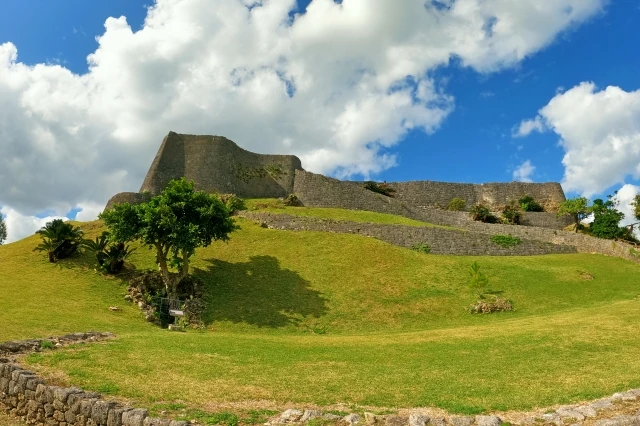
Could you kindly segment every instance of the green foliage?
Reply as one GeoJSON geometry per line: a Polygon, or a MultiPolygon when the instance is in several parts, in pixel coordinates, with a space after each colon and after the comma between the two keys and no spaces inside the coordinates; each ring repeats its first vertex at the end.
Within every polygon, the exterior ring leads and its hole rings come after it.
{"type": "Polygon", "coordinates": [[[247,208],[245,202],[242,198],[238,197],[234,194],[218,194],[220,199],[227,208],[229,210],[229,214],[232,215],[239,211],[246,210],[247,208]]]}
{"type": "Polygon", "coordinates": [[[302,206],[302,203],[297,196],[298,195],[293,194],[289,194],[285,199],[284,197],[283,204],[286,206],[297,207],[302,206]]]}
{"type": "Polygon", "coordinates": [[[513,247],[523,242],[520,238],[509,235],[494,235],[490,238],[492,242],[502,247],[507,248],[513,247]]]}
{"type": "Polygon", "coordinates": [[[83,231],[79,228],[74,226],[70,223],[66,222],[61,219],[56,219],[49,222],[42,228],[35,233],[42,237],[42,242],[33,250],[47,252],[49,260],[52,263],[59,259],[67,258],[76,252],[82,241],[83,231]]]}
{"type": "Polygon", "coordinates": [[[115,274],[121,271],[124,265],[125,260],[130,257],[134,250],[122,242],[111,241],[109,232],[105,231],[93,240],[86,239],[82,241],[82,246],[90,252],[94,254],[99,267],[105,272],[111,274],[115,274]]]}
{"type": "Polygon", "coordinates": [[[421,243],[419,243],[412,245],[411,249],[415,251],[427,254],[430,253],[431,249],[429,245],[427,243],[423,242],[421,243]]]}
{"type": "Polygon", "coordinates": [[[633,202],[632,201],[632,205],[634,208],[634,217],[638,220],[640,220],[640,194],[638,195],[636,195],[633,202]]]}
{"type": "Polygon", "coordinates": [[[520,224],[521,218],[521,214],[518,208],[519,208],[518,204],[512,201],[502,209],[502,216],[505,223],[513,225],[517,225],[520,224]]]}
{"type": "Polygon", "coordinates": [[[469,275],[468,286],[473,289],[479,290],[485,288],[488,284],[489,281],[487,276],[481,271],[478,263],[474,262],[471,266],[469,271],[469,275]]]}
{"type": "Polygon", "coordinates": [[[148,201],[134,206],[127,203],[120,204],[100,215],[111,234],[113,240],[121,243],[138,240],[149,247],[156,249],[156,261],[164,278],[167,294],[171,295],[175,294],[178,282],[189,274],[189,259],[194,255],[196,248],[209,246],[213,240],[227,241],[230,233],[238,229],[229,214],[229,210],[217,196],[194,190],[194,183],[181,178],[170,182],[162,192],[148,201]],[[176,267],[180,272],[177,279],[170,277],[169,265],[176,267]]]}
{"type": "Polygon", "coordinates": [[[389,197],[393,197],[396,190],[388,185],[386,182],[381,183],[372,181],[368,181],[363,184],[364,188],[373,192],[381,194],[389,197]]]}
{"type": "Polygon", "coordinates": [[[215,425],[238,426],[239,421],[238,415],[228,412],[208,413],[198,409],[187,410],[188,412],[178,417],[178,420],[188,421],[197,420],[200,424],[209,425],[215,425]]]}
{"type": "Polygon", "coordinates": [[[561,216],[566,215],[571,216],[574,220],[576,233],[577,232],[581,221],[587,218],[592,212],[592,206],[588,206],[589,202],[586,197],[578,197],[576,198],[568,199],[560,204],[557,212],[557,216],[561,216]]]}
{"type": "Polygon", "coordinates": [[[447,210],[452,211],[463,211],[466,206],[466,202],[462,199],[457,197],[449,201],[447,205],[447,210]]]}
{"type": "Polygon", "coordinates": [[[0,212],[0,244],[1,246],[6,239],[7,237],[7,228],[6,223],[2,214],[0,212]]]}
{"type": "Polygon", "coordinates": [[[594,215],[594,219],[589,228],[590,233],[595,236],[600,238],[611,239],[624,238],[627,234],[626,228],[620,227],[619,224],[624,217],[624,213],[617,210],[618,202],[614,199],[612,195],[609,195],[607,201],[601,199],[597,199],[593,201],[592,211],[594,215]]]}
{"type": "Polygon", "coordinates": [[[493,215],[489,209],[482,204],[476,204],[471,210],[471,216],[474,221],[478,221],[486,223],[497,223],[498,221],[497,217],[493,215]]]}
{"type": "Polygon", "coordinates": [[[518,203],[521,209],[526,212],[543,212],[544,208],[531,196],[525,195],[518,200],[518,203]]]}
{"type": "Polygon", "coordinates": [[[43,340],[41,341],[40,342],[40,348],[43,349],[54,349],[54,347],[55,347],[53,342],[49,340],[43,340]]]}

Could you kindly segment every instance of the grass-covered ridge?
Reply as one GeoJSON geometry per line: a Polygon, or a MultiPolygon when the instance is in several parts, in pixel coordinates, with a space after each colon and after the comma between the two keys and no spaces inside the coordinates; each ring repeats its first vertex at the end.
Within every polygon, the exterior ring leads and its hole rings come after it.
{"type": "MultiPolygon", "coordinates": [[[[193,265],[197,275],[207,282],[208,330],[174,334],[145,323],[139,311],[123,301],[124,287],[119,280],[98,275],[86,255],[50,265],[44,255],[32,251],[38,240],[34,237],[0,247],[0,321],[0,341],[95,329],[115,332],[119,338],[112,342],[28,357],[32,367],[72,384],[135,400],[142,406],[177,403],[200,409],[227,402],[266,401],[275,406],[291,401],[300,404],[364,404],[381,407],[437,406],[460,412],[502,409],[523,409],[597,397],[640,384],[640,363],[635,362],[640,346],[637,336],[637,319],[640,313],[639,265],[615,258],[585,254],[530,257],[463,257],[426,255],[361,236],[312,232],[291,232],[265,229],[245,220],[239,220],[242,229],[232,235],[230,243],[216,243],[197,252],[193,265]],[[489,278],[491,288],[500,290],[515,303],[516,312],[474,317],[463,310],[476,298],[466,286],[467,272],[472,262],[477,261],[489,278]],[[122,312],[109,312],[109,305],[123,308],[122,312]]],[[[153,268],[153,253],[139,247],[131,261],[139,268],[153,268]]],[[[89,238],[101,231],[100,222],[81,224],[89,238]]]]}
{"type": "Polygon", "coordinates": [[[419,227],[436,227],[446,229],[459,229],[453,227],[429,223],[391,214],[381,213],[362,210],[351,210],[336,208],[304,207],[298,206],[287,206],[277,199],[251,199],[246,201],[246,205],[249,211],[266,212],[277,214],[286,214],[296,216],[319,218],[365,223],[375,223],[391,225],[401,225],[419,227]]]}

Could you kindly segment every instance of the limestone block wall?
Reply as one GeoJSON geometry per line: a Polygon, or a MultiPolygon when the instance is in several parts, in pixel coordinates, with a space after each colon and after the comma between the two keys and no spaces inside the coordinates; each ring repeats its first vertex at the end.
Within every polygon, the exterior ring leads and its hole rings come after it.
{"type": "Polygon", "coordinates": [[[52,426],[188,426],[188,422],[148,417],[148,410],[128,407],[116,402],[101,399],[99,394],[88,392],[75,388],[67,388],[47,385],[45,381],[32,372],[26,370],[15,364],[11,363],[6,359],[0,359],[0,409],[14,416],[25,418],[28,424],[52,426]]]}
{"type": "Polygon", "coordinates": [[[464,255],[518,256],[573,253],[577,252],[575,247],[526,239],[514,247],[504,248],[491,241],[491,235],[460,230],[435,227],[418,227],[369,223],[362,223],[269,213],[255,212],[240,212],[240,216],[262,223],[273,229],[300,231],[304,230],[355,234],[375,238],[399,246],[410,248],[414,245],[424,243],[428,244],[433,254],[464,255]]]}
{"type": "Polygon", "coordinates": [[[138,204],[149,200],[151,194],[145,193],[124,192],[114,195],[108,202],[104,210],[112,209],[116,204],[126,203],[133,204],[138,204]]]}
{"type": "Polygon", "coordinates": [[[230,140],[220,136],[187,135],[170,132],[164,139],[144,181],[140,191],[147,191],[154,195],[162,191],[171,180],[184,177],[195,182],[196,189],[209,192],[232,193],[248,198],[271,197],[284,197],[292,192],[296,169],[302,169],[300,159],[291,155],[265,155],[253,153],[243,149],[230,140]]]}

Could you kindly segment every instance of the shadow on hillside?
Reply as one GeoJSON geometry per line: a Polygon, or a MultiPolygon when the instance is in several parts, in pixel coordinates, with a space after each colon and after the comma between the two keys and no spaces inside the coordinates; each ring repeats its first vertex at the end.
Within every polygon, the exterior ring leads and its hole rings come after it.
{"type": "Polygon", "coordinates": [[[310,289],[309,283],[294,271],[281,268],[277,258],[270,256],[254,256],[246,263],[231,263],[218,260],[208,260],[211,266],[206,269],[195,269],[194,274],[206,283],[205,297],[206,309],[203,319],[207,325],[215,321],[230,321],[234,323],[244,323],[261,327],[275,328],[299,324],[303,317],[319,318],[327,313],[326,301],[320,292],[310,289]]]}

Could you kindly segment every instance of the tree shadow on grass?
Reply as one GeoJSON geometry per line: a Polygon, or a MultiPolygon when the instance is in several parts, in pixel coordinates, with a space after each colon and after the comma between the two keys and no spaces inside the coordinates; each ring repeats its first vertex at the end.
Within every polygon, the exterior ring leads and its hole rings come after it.
{"type": "Polygon", "coordinates": [[[297,325],[305,318],[320,318],[327,313],[326,300],[320,292],[309,288],[309,283],[294,271],[281,268],[277,258],[270,256],[254,256],[246,263],[231,263],[212,259],[207,261],[211,265],[206,269],[195,269],[193,274],[205,282],[205,296],[206,310],[202,318],[207,325],[215,321],[229,321],[235,323],[244,323],[261,327],[277,328],[292,325],[297,325]]]}

